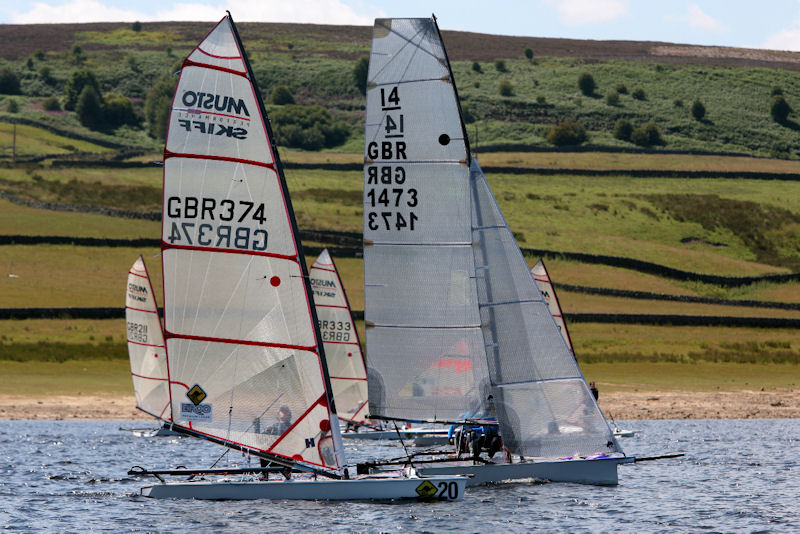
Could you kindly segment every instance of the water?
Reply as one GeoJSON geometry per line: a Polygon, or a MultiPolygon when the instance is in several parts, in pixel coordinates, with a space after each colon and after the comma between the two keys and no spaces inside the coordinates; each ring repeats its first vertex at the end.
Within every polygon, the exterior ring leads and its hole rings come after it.
{"type": "MultiPolygon", "coordinates": [[[[528,532],[534,530],[576,532],[800,532],[800,420],[763,420],[629,421],[621,426],[640,431],[635,438],[621,440],[626,452],[643,457],[685,450],[685,458],[645,462],[620,467],[620,486],[598,487],[567,484],[515,483],[469,489],[463,501],[455,503],[340,503],[284,501],[158,501],[140,497],[137,490],[147,482],[125,474],[130,467],[209,466],[224,449],[192,438],[136,438],[119,427],[141,426],[141,421],[0,421],[0,524],[7,530],[77,532],[97,531],[228,532],[276,531],[419,532],[528,532]]],[[[395,451],[378,445],[348,446],[348,455],[366,457],[379,453],[390,454],[395,451]]],[[[241,460],[239,453],[230,452],[234,460],[241,460]]]]}

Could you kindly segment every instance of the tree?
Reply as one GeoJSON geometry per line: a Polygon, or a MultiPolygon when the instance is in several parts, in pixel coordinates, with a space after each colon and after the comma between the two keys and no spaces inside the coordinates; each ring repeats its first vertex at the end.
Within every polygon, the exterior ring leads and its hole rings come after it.
{"type": "Polygon", "coordinates": [[[368,79],[369,59],[365,56],[359,59],[353,69],[353,77],[356,86],[363,95],[366,95],[366,90],[368,79]]]}
{"type": "Polygon", "coordinates": [[[779,86],[774,86],[771,90],[770,96],[774,96],[783,95],[783,91],[781,87],[779,86]]]}
{"type": "Polygon", "coordinates": [[[99,129],[103,124],[103,104],[100,96],[92,86],[86,85],[79,95],[75,110],[81,123],[88,128],[93,129],[99,129]]]}
{"type": "Polygon", "coordinates": [[[614,138],[625,141],[630,141],[633,129],[632,125],[630,121],[626,119],[620,119],[616,121],[613,131],[614,138]]]}
{"type": "Polygon", "coordinates": [[[508,97],[514,96],[515,92],[514,93],[514,88],[510,81],[504,80],[499,83],[499,93],[501,96],[508,97]]]}
{"type": "Polygon", "coordinates": [[[503,73],[508,72],[506,64],[504,60],[499,58],[494,60],[494,64],[495,68],[498,72],[503,73]]]}
{"type": "Polygon", "coordinates": [[[692,116],[695,120],[700,121],[704,118],[706,113],[706,109],[703,103],[699,100],[695,100],[692,105],[690,111],[692,116]]]}
{"type": "Polygon", "coordinates": [[[131,100],[126,96],[114,93],[107,93],[104,98],[105,102],[103,108],[104,121],[105,125],[114,128],[125,125],[135,126],[139,124],[140,120],[135,111],[131,100]]]}
{"type": "Polygon", "coordinates": [[[275,126],[276,141],[279,145],[313,150],[340,145],[346,141],[350,132],[348,125],[343,121],[335,121],[325,108],[319,106],[286,105],[271,112],[271,118],[275,126]]]}
{"type": "Polygon", "coordinates": [[[20,107],[18,102],[15,98],[11,98],[9,99],[8,100],[6,110],[10,113],[15,113],[19,112],[20,107]]]}
{"type": "Polygon", "coordinates": [[[628,92],[627,86],[623,83],[619,83],[615,85],[615,91],[620,94],[627,94],[628,92]]]}
{"type": "Polygon", "coordinates": [[[135,32],[139,32],[142,30],[142,26],[141,22],[137,21],[135,21],[132,25],[131,29],[135,32]]]}
{"type": "Polygon", "coordinates": [[[787,120],[788,116],[793,110],[782,95],[777,95],[772,98],[770,109],[770,113],[774,121],[778,123],[783,123],[787,120]]]}
{"type": "Polygon", "coordinates": [[[594,78],[589,72],[585,72],[579,75],[578,82],[578,86],[582,93],[587,96],[591,96],[594,92],[596,88],[596,84],[594,78]]]}
{"type": "Polygon", "coordinates": [[[20,80],[16,73],[8,67],[3,67],[0,71],[0,94],[20,94],[20,80]]]}
{"type": "Polygon", "coordinates": [[[283,85],[278,85],[273,88],[270,98],[270,102],[275,105],[279,105],[294,104],[295,101],[291,92],[287,86],[283,85]]]}
{"type": "Polygon", "coordinates": [[[77,44],[75,44],[72,49],[72,54],[76,64],[81,64],[84,58],[83,59],[82,52],[82,47],[77,44]]]}
{"type": "Polygon", "coordinates": [[[94,73],[90,70],[86,69],[81,69],[72,73],[71,77],[66,81],[65,88],[64,109],[71,111],[75,109],[78,98],[85,86],[91,86],[95,91],[97,95],[100,95],[100,88],[94,73]]]}
{"type": "Polygon", "coordinates": [[[546,138],[549,143],[559,146],[572,145],[577,145],[583,143],[588,138],[584,127],[579,123],[572,121],[568,121],[552,127],[547,134],[546,138]]]}
{"type": "Polygon", "coordinates": [[[477,61],[472,63],[472,70],[477,73],[483,73],[481,65],[477,61]]]}
{"type": "Polygon", "coordinates": [[[642,101],[646,100],[646,95],[644,90],[640,88],[636,88],[631,94],[631,97],[637,100],[641,100],[642,101]]]}
{"type": "Polygon", "coordinates": [[[645,147],[663,143],[660,132],[656,125],[652,122],[648,122],[645,126],[634,129],[631,134],[631,141],[637,145],[645,147]]]}
{"type": "Polygon", "coordinates": [[[166,76],[156,82],[147,93],[144,106],[145,116],[148,123],[148,130],[150,135],[157,139],[164,139],[166,135],[173,94],[175,91],[176,82],[174,78],[166,76]]]}
{"type": "Polygon", "coordinates": [[[531,48],[525,48],[524,53],[525,57],[530,61],[532,61],[533,57],[533,52],[531,48]]]}

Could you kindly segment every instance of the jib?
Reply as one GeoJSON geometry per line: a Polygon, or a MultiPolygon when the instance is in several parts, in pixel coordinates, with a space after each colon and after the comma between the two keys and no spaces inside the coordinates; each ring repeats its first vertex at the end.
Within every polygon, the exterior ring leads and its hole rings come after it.
{"type": "Polygon", "coordinates": [[[383,141],[379,143],[373,141],[368,144],[367,149],[367,157],[372,160],[380,159],[384,160],[399,159],[407,159],[406,150],[406,143],[403,141],[383,141]]]}

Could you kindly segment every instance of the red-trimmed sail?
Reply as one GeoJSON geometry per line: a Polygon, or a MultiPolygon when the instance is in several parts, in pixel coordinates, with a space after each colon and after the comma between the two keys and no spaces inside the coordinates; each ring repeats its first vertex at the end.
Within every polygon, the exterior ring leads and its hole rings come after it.
{"type": "Polygon", "coordinates": [[[163,333],[153,289],[143,258],[139,256],[129,271],[126,289],[126,322],[127,340],[132,378],[137,408],[155,417],[166,421],[171,419],[167,366],[167,356],[163,333]]]}
{"type": "Polygon", "coordinates": [[[325,353],[331,380],[332,390],[336,400],[337,414],[340,419],[359,424],[367,424],[368,402],[367,373],[359,338],[355,326],[346,294],[334,262],[326,248],[309,269],[319,325],[325,349],[325,353]]]}
{"type": "Polygon", "coordinates": [[[568,331],[556,293],[544,264],[541,258],[531,270],[531,272],[541,293],[549,308],[551,314],[558,327],[561,334],[570,350],[574,355],[574,351],[568,331]]]}
{"type": "Polygon", "coordinates": [[[341,468],[338,421],[330,403],[321,343],[316,332],[312,298],[290,203],[261,99],[232,19],[225,16],[187,57],[180,75],[171,110],[165,151],[162,244],[163,251],[165,327],[168,350],[173,419],[177,425],[231,446],[328,469],[341,468]]]}

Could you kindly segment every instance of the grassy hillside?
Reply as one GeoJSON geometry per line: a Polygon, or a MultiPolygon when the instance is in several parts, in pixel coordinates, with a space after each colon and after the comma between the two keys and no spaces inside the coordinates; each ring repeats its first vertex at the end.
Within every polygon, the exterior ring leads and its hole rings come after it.
{"type": "MultiPolygon", "coordinates": [[[[797,157],[800,146],[794,114],[783,125],[773,121],[768,113],[772,88],[780,87],[791,106],[800,106],[800,83],[795,75],[800,55],[794,53],[697,47],[664,43],[592,42],[497,36],[445,31],[443,36],[449,49],[460,94],[472,120],[468,130],[478,148],[507,143],[546,147],[543,135],[552,124],[577,119],[590,131],[589,146],[632,149],[631,143],[614,139],[611,133],[616,120],[627,117],[635,126],[654,121],[666,142],[653,150],[697,150],[797,157]],[[592,73],[597,86],[593,95],[583,96],[576,85],[579,74],[592,73]],[[707,109],[706,117],[698,122],[688,112],[695,98],[701,100],[707,109]],[[613,90],[621,90],[618,105],[608,105],[604,97],[613,90]],[[498,89],[500,82],[510,82],[513,96],[501,97],[498,89]],[[533,61],[526,60],[522,52],[529,46],[534,52],[533,61]],[[643,100],[632,97],[637,88],[645,93],[643,100]]],[[[42,101],[49,96],[63,97],[67,81],[78,68],[94,71],[103,92],[118,93],[132,98],[140,111],[148,90],[161,78],[177,71],[183,58],[214,22],[202,23],[144,23],[139,33],[122,23],[6,26],[0,34],[0,68],[8,68],[20,78],[21,95],[0,97],[0,120],[24,117],[91,135],[110,136],[129,145],[157,148],[159,143],[145,134],[145,124],[109,132],[91,133],[79,124],[73,112],[43,112],[42,101]],[[20,106],[17,114],[6,111],[11,98],[20,106]]],[[[321,105],[351,126],[350,140],[336,150],[361,153],[364,97],[357,91],[352,72],[357,59],[369,54],[371,28],[282,24],[241,23],[240,32],[266,100],[276,85],[287,85],[300,105],[321,105]]]]}

